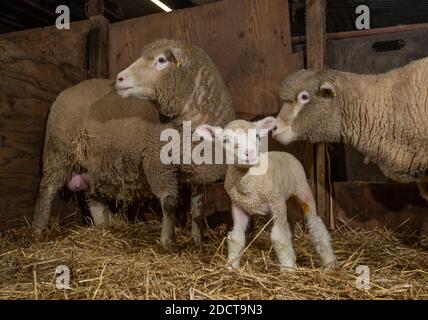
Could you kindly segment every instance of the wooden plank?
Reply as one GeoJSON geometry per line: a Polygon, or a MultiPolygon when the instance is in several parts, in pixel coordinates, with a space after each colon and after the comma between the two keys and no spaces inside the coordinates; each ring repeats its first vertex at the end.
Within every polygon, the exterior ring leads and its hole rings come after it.
{"type": "Polygon", "coordinates": [[[57,64],[66,63],[82,68],[87,68],[88,62],[87,37],[90,29],[90,25],[89,21],[73,22],[70,30],[59,30],[54,26],[33,29],[5,34],[0,35],[0,40],[7,40],[13,42],[25,50],[44,57],[57,64]]]}
{"type": "Polygon", "coordinates": [[[391,230],[396,231],[410,235],[421,236],[428,236],[428,204],[419,195],[417,186],[412,184],[379,183],[357,182],[334,182],[334,187],[335,209],[336,215],[335,219],[337,224],[344,224],[351,228],[373,229],[386,227],[391,230]]]}
{"type": "Polygon", "coordinates": [[[159,38],[173,38],[187,41],[197,45],[206,50],[218,67],[232,95],[238,116],[247,119],[251,119],[258,116],[277,114],[280,108],[278,101],[278,93],[280,82],[289,74],[302,67],[301,55],[292,55],[288,7],[288,2],[281,0],[226,0],[211,4],[187,9],[147,16],[110,25],[110,77],[114,78],[118,73],[138,58],[144,45],[159,38]]]}
{"type": "Polygon", "coordinates": [[[88,39],[88,43],[89,59],[88,63],[89,67],[89,71],[92,78],[108,78],[108,54],[109,48],[108,44],[109,38],[109,22],[105,17],[101,16],[97,16],[90,19],[91,27],[88,39]]]}
{"type": "MultiPolygon", "coordinates": [[[[307,0],[306,5],[306,16],[307,24],[306,28],[307,36],[307,68],[312,69],[324,69],[325,62],[326,24],[326,0],[307,0]]],[[[328,193],[326,189],[326,144],[318,144],[316,147],[315,157],[316,191],[317,209],[320,216],[327,220],[329,217],[329,213],[328,193]]],[[[310,147],[309,145],[307,155],[311,154],[310,147]]]]}
{"type": "MultiPolygon", "coordinates": [[[[366,30],[329,33],[327,35],[327,41],[336,40],[347,39],[351,39],[363,37],[382,35],[412,31],[426,29],[428,29],[428,23],[422,23],[418,24],[406,25],[401,25],[390,27],[370,29],[366,30]]],[[[292,37],[292,45],[304,44],[307,40],[305,36],[298,36],[296,37],[292,37]]]]}
{"type": "Polygon", "coordinates": [[[87,76],[86,70],[63,64],[58,66],[41,57],[21,50],[15,44],[5,41],[0,41],[0,98],[0,228],[6,226],[7,222],[21,217],[26,214],[29,218],[32,214],[39,184],[41,155],[47,116],[52,103],[61,91],[79,81],[84,80],[87,76]]]}

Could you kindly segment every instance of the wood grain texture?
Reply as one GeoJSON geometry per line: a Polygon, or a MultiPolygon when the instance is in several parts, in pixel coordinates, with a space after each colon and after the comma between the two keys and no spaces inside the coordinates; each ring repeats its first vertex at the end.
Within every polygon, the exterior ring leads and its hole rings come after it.
{"type": "Polygon", "coordinates": [[[279,112],[278,95],[279,84],[285,76],[303,67],[303,60],[301,54],[292,54],[289,20],[288,5],[287,1],[279,0],[225,0],[213,4],[162,14],[157,14],[114,24],[110,28],[110,77],[114,78],[118,72],[125,68],[138,58],[144,45],[159,38],[173,38],[187,41],[205,49],[218,67],[231,93],[236,106],[238,117],[249,119],[262,115],[271,115],[279,112]]]}
{"type": "Polygon", "coordinates": [[[39,184],[41,155],[47,116],[52,103],[61,91],[79,81],[84,80],[87,76],[86,70],[63,64],[56,65],[43,58],[19,49],[15,44],[5,41],[0,41],[0,227],[7,221],[32,214],[39,184]]]}
{"type": "Polygon", "coordinates": [[[92,79],[93,78],[108,78],[108,54],[109,48],[108,44],[109,38],[109,22],[105,17],[101,16],[97,16],[90,18],[91,27],[88,38],[88,49],[89,53],[88,58],[88,68],[92,79]]]}
{"type": "Polygon", "coordinates": [[[0,40],[9,40],[32,54],[41,55],[57,64],[66,63],[86,69],[88,66],[88,60],[87,37],[91,26],[89,21],[72,22],[70,30],[59,30],[54,26],[39,28],[0,35],[0,40]]]}
{"type": "MultiPolygon", "coordinates": [[[[307,0],[306,5],[306,19],[307,23],[306,27],[307,51],[307,69],[324,69],[326,52],[326,0],[307,0]]],[[[316,147],[315,158],[316,192],[317,208],[318,214],[326,220],[329,218],[329,214],[328,210],[329,206],[329,199],[326,184],[326,144],[318,144],[316,147]]],[[[310,155],[312,146],[308,146],[307,154],[310,155]]],[[[312,171],[308,167],[307,170],[312,171]]]]}

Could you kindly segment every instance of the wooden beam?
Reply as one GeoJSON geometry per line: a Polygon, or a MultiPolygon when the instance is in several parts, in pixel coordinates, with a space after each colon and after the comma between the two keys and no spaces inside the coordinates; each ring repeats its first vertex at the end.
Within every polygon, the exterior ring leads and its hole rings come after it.
{"type": "MultiPolygon", "coordinates": [[[[378,35],[398,33],[407,31],[411,31],[423,29],[428,29],[428,23],[419,23],[421,24],[407,25],[402,25],[398,26],[381,28],[365,30],[330,33],[327,34],[327,41],[333,40],[337,40],[355,38],[374,36],[378,35]]],[[[292,37],[292,44],[294,45],[305,44],[307,40],[305,36],[298,36],[296,37],[292,37]]]]}
{"type": "Polygon", "coordinates": [[[105,4],[104,0],[85,0],[85,8],[86,16],[89,18],[97,16],[101,16],[104,15],[105,9],[105,4]]]}
{"type": "Polygon", "coordinates": [[[108,46],[109,38],[109,22],[105,17],[101,16],[98,16],[90,18],[91,28],[89,33],[88,48],[89,57],[88,66],[89,71],[92,78],[108,78],[108,54],[109,50],[108,46]]]}
{"type": "MultiPolygon", "coordinates": [[[[326,0],[307,0],[306,5],[306,22],[307,44],[307,69],[323,69],[325,64],[326,52],[326,0]]],[[[316,195],[318,214],[327,221],[329,221],[329,199],[326,184],[326,144],[319,144],[316,146],[315,157],[315,169],[316,195]]]]}

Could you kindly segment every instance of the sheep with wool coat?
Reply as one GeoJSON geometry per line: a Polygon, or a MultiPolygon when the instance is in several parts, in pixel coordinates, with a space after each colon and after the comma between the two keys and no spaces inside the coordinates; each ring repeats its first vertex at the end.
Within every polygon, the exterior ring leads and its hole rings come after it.
{"type": "Polygon", "coordinates": [[[367,159],[378,165],[386,176],[395,181],[404,183],[413,182],[418,183],[421,194],[428,202],[428,86],[426,80],[428,76],[428,57],[385,73],[373,75],[365,75],[329,70],[318,71],[314,70],[302,70],[286,78],[281,87],[280,94],[283,106],[277,118],[277,126],[273,133],[274,138],[285,145],[297,140],[307,140],[314,143],[325,142],[341,142],[350,144],[367,157],[367,159]]]}

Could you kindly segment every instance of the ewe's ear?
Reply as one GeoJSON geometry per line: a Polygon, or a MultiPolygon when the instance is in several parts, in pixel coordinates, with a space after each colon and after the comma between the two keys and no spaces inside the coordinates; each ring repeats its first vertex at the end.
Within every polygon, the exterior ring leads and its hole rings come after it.
{"type": "Polygon", "coordinates": [[[273,117],[267,117],[263,119],[254,123],[255,127],[259,130],[260,130],[262,136],[267,135],[269,131],[273,130],[275,128],[276,124],[276,119],[273,117]]]}
{"type": "Polygon", "coordinates": [[[195,133],[197,136],[201,137],[205,140],[212,141],[216,139],[217,138],[221,138],[223,134],[223,129],[220,127],[216,127],[208,125],[201,125],[196,128],[195,133]]]}
{"type": "Polygon", "coordinates": [[[172,58],[177,67],[188,66],[190,62],[189,54],[188,53],[185,49],[177,47],[170,47],[172,58]]]}
{"type": "Polygon", "coordinates": [[[321,92],[322,92],[326,95],[332,97],[336,97],[337,95],[335,86],[332,82],[328,81],[325,81],[320,87],[321,92]]]}

